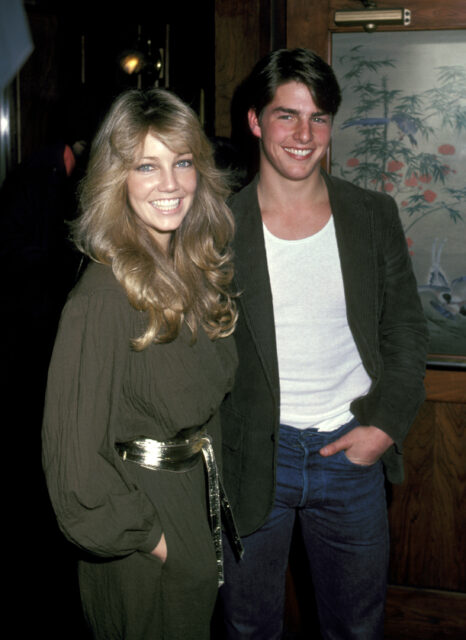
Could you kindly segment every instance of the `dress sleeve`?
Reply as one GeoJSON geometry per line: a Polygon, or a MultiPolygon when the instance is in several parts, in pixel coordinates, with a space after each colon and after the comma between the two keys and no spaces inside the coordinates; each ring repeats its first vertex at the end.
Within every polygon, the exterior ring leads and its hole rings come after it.
{"type": "Polygon", "coordinates": [[[61,529],[67,538],[81,548],[100,556],[122,556],[138,550],[149,552],[156,546],[163,532],[155,507],[145,494],[134,483],[114,449],[113,427],[116,416],[131,334],[128,303],[120,294],[111,290],[97,292],[90,295],[74,295],[68,302],[63,311],[49,370],[43,424],[43,464],[50,497],[61,529]]]}

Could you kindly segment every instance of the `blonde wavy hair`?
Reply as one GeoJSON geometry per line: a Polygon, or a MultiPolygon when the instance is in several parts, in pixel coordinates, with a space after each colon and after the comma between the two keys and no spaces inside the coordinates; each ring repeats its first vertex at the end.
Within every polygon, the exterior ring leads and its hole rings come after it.
{"type": "Polygon", "coordinates": [[[131,340],[134,349],[142,350],[152,343],[169,342],[176,338],[184,321],[190,329],[194,341],[200,324],[211,339],[226,337],[233,332],[238,317],[234,297],[230,289],[233,276],[232,257],[230,246],[234,231],[233,216],[225,203],[228,192],[224,175],[215,165],[211,146],[194,111],[172,92],[159,88],[147,90],[128,90],[115,99],[93,142],[86,176],[80,185],[80,214],[72,229],[74,242],[81,251],[93,260],[111,266],[116,278],[124,288],[132,307],[148,314],[148,324],[144,334],[131,340]],[[152,134],[175,153],[192,152],[194,166],[197,172],[197,185],[192,206],[177,230],[172,233],[168,253],[164,252],[129,206],[127,192],[127,178],[148,133],[152,134]]]}

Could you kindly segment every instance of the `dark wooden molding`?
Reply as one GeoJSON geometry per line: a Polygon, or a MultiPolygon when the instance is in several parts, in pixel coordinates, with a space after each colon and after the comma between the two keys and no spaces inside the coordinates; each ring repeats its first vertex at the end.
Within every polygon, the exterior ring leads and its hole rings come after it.
{"type": "Polygon", "coordinates": [[[387,595],[385,632],[384,636],[385,640],[437,640],[441,639],[462,640],[466,634],[466,594],[454,593],[437,590],[421,590],[409,587],[389,586],[387,595]]]}
{"type": "MultiPolygon", "coordinates": [[[[427,400],[433,400],[439,402],[449,402],[466,404],[466,371],[455,371],[432,369],[427,369],[424,383],[425,385],[427,400]]],[[[465,427],[466,425],[466,417],[465,419],[465,427]]]]}

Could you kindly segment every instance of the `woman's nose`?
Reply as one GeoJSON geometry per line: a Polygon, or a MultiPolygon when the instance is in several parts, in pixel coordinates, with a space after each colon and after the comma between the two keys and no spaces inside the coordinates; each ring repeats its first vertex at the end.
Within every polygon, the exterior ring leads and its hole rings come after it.
{"type": "Polygon", "coordinates": [[[178,188],[178,184],[175,172],[173,169],[161,169],[160,179],[158,185],[158,190],[164,192],[173,192],[178,188]]]}

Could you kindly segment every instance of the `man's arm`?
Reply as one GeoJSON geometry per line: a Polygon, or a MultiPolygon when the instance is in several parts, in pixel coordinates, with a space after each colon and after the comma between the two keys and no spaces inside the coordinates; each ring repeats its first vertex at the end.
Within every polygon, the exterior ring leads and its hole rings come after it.
{"type": "Polygon", "coordinates": [[[379,359],[381,363],[380,375],[368,395],[353,401],[351,408],[361,425],[333,443],[323,448],[321,455],[332,455],[341,450],[354,462],[362,464],[372,464],[394,444],[396,452],[401,452],[402,444],[424,396],[423,381],[428,340],[426,321],[417,291],[417,285],[396,205],[393,199],[385,197],[379,201],[376,213],[376,230],[379,250],[382,254],[384,267],[383,297],[380,301],[378,336],[379,359]]]}

